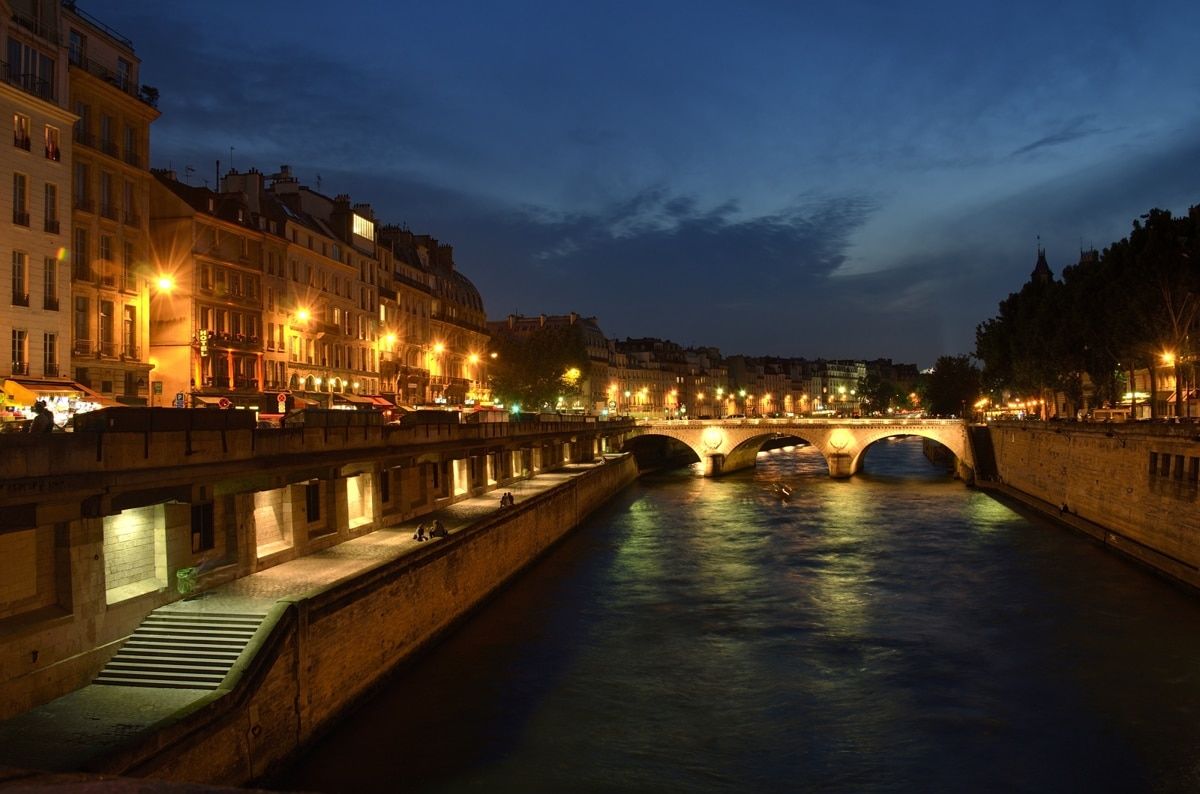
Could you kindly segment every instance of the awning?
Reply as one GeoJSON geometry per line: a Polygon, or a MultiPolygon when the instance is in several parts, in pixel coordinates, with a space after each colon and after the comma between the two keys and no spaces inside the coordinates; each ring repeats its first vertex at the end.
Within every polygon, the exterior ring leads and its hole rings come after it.
{"type": "Polygon", "coordinates": [[[206,406],[222,407],[222,400],[227,407],[229,403],[227,398],[216,396],[193,394],[192,397],[193,403],[206,406]]]}
{"type": "Polygon", "coordinates": [[[396,407],[392,402],[380,396],[372,395],[367,396],[372,402],[375,405],[382,408],[389,409],[396,407]]]}
{"type": "Polygon", "coordinates": [[[333,399],[354,404],[370,406],[375,406],[376,404],[372,398],[362,396],[350,393],[333,393],[333,399]]]}
{"type": "Polygon", "coordinates": [[[3,390],[19,403],[31,405],[37,401],[45,398],[62,397],[94,403],[103,406],[113,406],[120,405],[115,400],[100,394],[74,381],[56,381],[25,378],[9,378],[4,381],[3,390]]]}

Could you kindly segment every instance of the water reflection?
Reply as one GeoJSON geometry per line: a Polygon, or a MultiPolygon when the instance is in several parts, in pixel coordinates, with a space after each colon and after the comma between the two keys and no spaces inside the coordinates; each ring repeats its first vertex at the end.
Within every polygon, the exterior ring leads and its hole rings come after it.
{"type": "Polygon", "coordinates": [[[865,473],[846,482],[828,479],[823,460],[810,449],[760,456],[757,470],[711,481],[683,470],[635,484],[463,628],[346,721],[294,769],[284,786],[332,791],[601,790],[723,791],[820,789],[837,791],[1196,790],[1200,740],[1200,611],[1197,600],[1068,532],[1022,516],[953,480],[924,461],[919,440],[878,443],[867,452],[865,473]],[[781,501],[771,486],[783,480],[793,496],[781,501]]]}

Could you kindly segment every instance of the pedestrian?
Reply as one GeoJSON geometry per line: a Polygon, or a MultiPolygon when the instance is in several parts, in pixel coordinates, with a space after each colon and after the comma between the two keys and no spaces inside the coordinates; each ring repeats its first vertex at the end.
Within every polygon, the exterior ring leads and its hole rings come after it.
{"type": "Polygon", "coordinates": [[[430,538],[444,538],[448,535],[447,531],[442,523],[439,519],[435,519],[430,533],[430,538]]]}
{"type": "Polygon", "coordinates": [[[52,413],[46,408],[44,401],[39,400],[34,403],[33,409],[36,414],[29,427],[29,432],[34,433],[48,433],[52,431],[55,426],[52,413]]]}
{"type": "Polygon", "coordinates": [[[500,497],[500,507],[503,508],[508,507],[507,492],[500,497]]]}
{"type": "Polygon", "coordinates": [[[426,526],[424,522],[420,522],[418,526],[416,532],[413,537],[413,539],[419,541],[417,542],[422,542],[426,540],[426,526]]]}

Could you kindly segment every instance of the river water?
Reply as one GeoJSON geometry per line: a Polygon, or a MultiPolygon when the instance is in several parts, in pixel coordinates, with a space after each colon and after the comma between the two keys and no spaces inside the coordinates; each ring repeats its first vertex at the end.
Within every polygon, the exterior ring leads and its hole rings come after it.
{"type": "Polygon", "coordinates": [[[713,481],[686,470],[645,478],[625,491],[437,648],[397,676],[309,751],[276,786],[327,791],[1089,791],[1200,791],[1200,599],[1068,531],[1013,510],[930,467],[916,439],[876,444],[867,453],[865,473],[846,481],[831,481],[819,456],[810,450],[760,455],[757,469],[713,481]],[[794,490],[785,501],[774,492],[780,481],[794,490]]]}

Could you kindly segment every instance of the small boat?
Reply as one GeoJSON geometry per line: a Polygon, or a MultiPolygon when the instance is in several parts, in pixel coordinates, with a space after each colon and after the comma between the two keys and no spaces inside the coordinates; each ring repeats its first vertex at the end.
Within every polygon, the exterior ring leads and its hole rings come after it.
{"type": "Polygon", "coordinates": [[[785,499],[791,496],[792,492],[791,488],[785,484],[781,483],[775,483],[774,488],[775,494],[781,498],[785,499]]]}

